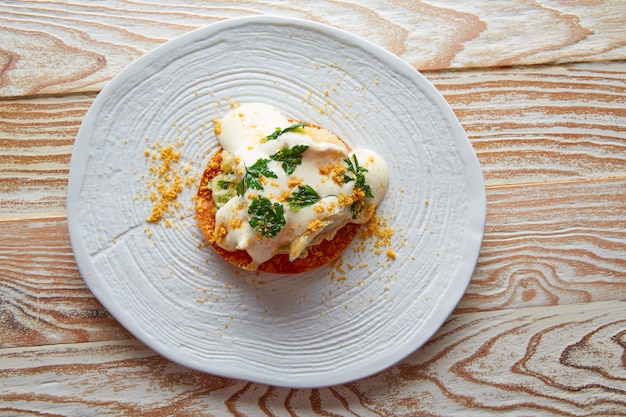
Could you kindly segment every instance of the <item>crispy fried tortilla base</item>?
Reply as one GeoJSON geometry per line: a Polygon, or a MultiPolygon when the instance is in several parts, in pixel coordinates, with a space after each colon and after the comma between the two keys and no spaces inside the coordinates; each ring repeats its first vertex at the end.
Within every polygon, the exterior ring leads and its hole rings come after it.
{"type": "MultiPolygon", "coordinates": [[[[342,253],[352,241],[358,232],[360,225],[352,223],[348,223],[338,231],[332,240],[323,240],[320,244],[308,248],[308,255],[290,262],[288,254],[278,254],[258,267],[258,270],[278,274],[293,274],[308,271],[330,263],[342,253]]],[[[218,246],[213,239],[213,232],[215,228],[215,217],[217,208],[213,200],[211,190],[207,186],[210,180],[220,173],[222,149],[220,149],[210,159],[203,173],[196,198],[196,212],[199,225],[203,233],[215,251],[225,260],[230,263],[245,269],[251,264],[252,259],[245,250],[228,251],[218,246]]]]}

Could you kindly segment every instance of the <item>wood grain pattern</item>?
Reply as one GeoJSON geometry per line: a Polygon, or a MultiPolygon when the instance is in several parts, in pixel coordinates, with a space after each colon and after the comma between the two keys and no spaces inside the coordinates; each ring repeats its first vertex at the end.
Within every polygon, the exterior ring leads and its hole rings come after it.
{"type": "Polygon", "coordinates": [[[488,185],[572,180],[611,177],[624,177],[626,171],[626,62],[616,62],[609,64],[568,65],[486,69],[479,71],[441,71],[425,74],[444,95],[463,125],[477,153],[488,185]]]}
{"type": "Polygon", "coordinates": [[[621,179],[538,184],[487,188],[487,222],[480,257],[470,285],[456,311],[461,312],[561,304],[572,304],[615,299],[626,300],[626,176],[621,179]]]}
{"type": "MultiPolygon", "coordinates": [[[[626,193],[626,178],[621,179],[487,188],[487,224],[482,250],[470,285],[457,309],[457,313],[626,299],[626,193]]],[[[7,221],[0,224],[0,262],[8,267],[0,271],[0,333],[4,334],[1,346],[8,347],[42,344],[96,341],[129,337],[89,293],[76,268],[68,238],[65,218],[7,221]]]]}
{"type": "Polygon", "coordinates": [[[270,14],[314,20],[341,28],[361,36],[397,54],[419,69],[437,69],[539,64],[550,62],[572,62],[622,59],[626,52],[626,40],[623,34],[623,3],[619,0],[596,2],[520,1],[475,1],[471,2],[421,1],[364,2],[324,1],[311,4],[293,0],[279,3],[257,1],[245,2],[193,2],[182,5],[171,1],[153,2],[113,1],[59,3],[32,1],[4,2],[0,4],[0,39],[11,39],[0,47],[0,96],[14,96],[98,91],[110,79],[136,58],[168,40],[191,30],[225,18],[262,14],[270,14]]]}
{"type": "Polygon", "coordinates": [[[95,340],[112,340],[128,338],[128,334],[91,294],[78,272],[69,240],[66,220],[62,218],[52,219],[26,220],[0,223],[0,318],[0,348],[60,343],[76,343],[95,340]]]}
{"type": "Polygon", "coordinates": [[[0,213],[0,220],[24,217],[45,217],[65,215],[66,194],[70,159],[75,137],[83,118],[95,96],[77,95],[61,97],[46,97],[24,100],[0,100],[0,213]]]}
{"type": "Polygon", "coordinates": [[[492,314],[465,314],[452,317],[427,345],[391,370],[357,385],[363,388],[364,397],[377,396],[370,403],[380,405],[377,409],[383,415],[478,415],[485,416],[506,414],[517,415],[617,416],[626,415],[626,381],[623,369],[625,326],[623,303],[604,302],[569,305],[549,308],[535,308],[497,311],[492,314]]]}
{"type": "Polygon", "coordinates": [[[326,416],[431,416],[454,415],[464,416],[519,415],[626,416],[626,377],[622,365],[625,344],[626,304],[618,302],[587,303],[583,309],[576,305],[508,310],[487,313],[453,315],[426,345],[398,364],[372,377],[344,385],[315,390],[291,390],[227,379],[191,371],[170,362],[132,340],[0,350],[0,358],[4,371],[0,376],[3,398],[0,415],[51,413],[58,415],[116,415],[281,416],[313,415],[326,416]]]}
{"type": "MultiPolygon", "coordinates": [[[[477,153],[487,186],[619,177],[626,176],[626,89],[626,62],[615,62],[610,64],[566,65],[554,67],[512,68],[475,71],[451,71],[429,72],[425,74],[442,92],[459,118],[477,153]]],[[[70,96],[0,101],[0,190],[3,194],[0,209],[0,219],[59,216],[65,215],[65,197],[69,163],[73,142],[83,117],[94,99],[95,95],[68,95],[70,96]]]]}

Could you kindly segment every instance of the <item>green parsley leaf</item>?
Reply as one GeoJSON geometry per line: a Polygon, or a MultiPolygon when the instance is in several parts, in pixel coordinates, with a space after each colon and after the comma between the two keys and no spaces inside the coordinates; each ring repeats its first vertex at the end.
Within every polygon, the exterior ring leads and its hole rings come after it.
{"type": "Polygon", "coordinates": [[[352,215],[352,219],[357,219],[358,217],[361,213],[365,206],[365,204],[363,200],[360,199],[355,201],[351,204],[350,208],[352,215]]]}
{"type": "Polygon", "coordinates": [[[239,196],[243,196],[245,192],[245,186],[244,179],[241,180],[241,181],[237,183],[235,187],[237,195],[239,196]]]}
{"type": "Polygon", "coordinates": [[[283,129],[279,127],[277,127],[273,133],[267,136],[266,137],[265,139],[269,141],[270,140],[274,140],[278,138],[278,136],[279,136],[290,131],[292,131],[297,130],[297,129],[306,127],[307,123],[300,122],[292,125],[283,129]]]}
{"type": "Polygon", "coordinates": [[[310,147],[307,145],[296,145],[291,148],[285,147],[281,148],[278,152],[270,156],[271,159],[275,161],[282,162],[282,167],[286,174],[291,175],[295,171],[296,167],[302,163],[302,154],[310,147]]]}
{"type": "Polygon", "coordinates": [[[321,198],[319,194],[309,185],[304,186],[298,185],[298,191],[293,193],[286,201],[291,209],[298,211],[303,208],[314,204],[318,202],[321,198]]]}
{"type": "Polygon", "coordinates": [[[259,178],[263,176],[267,178],[277,178],[276,174],[268,168],[269,159],[260,158],[250,167],[246,167],[246,171],[243,178],[236,186],[237,195],[241,196],[244,194],[246,187],[258,190],[264,190],[263,186],[259,178]]]}
{"type": "Polygon", "coordinates": [[[273,238],[282,230],[286,223],[284,215],[284,208],[281,204],[277,203],[272,204],[268,198],[264,197],[261,197],[254,199],[248,208],[248,214],[250,215],[249,224],[259,233],[266,237],[273,238]]]}
{"type": "MultiPolygon", "coordinates": [[[[348,171],[352,173],[354,177],[344,174],[342,182],[347,183],[351,181],[355,181],[355,189],[359,189],[363,191],[365,197],[370,198],[374,198],[370,186],[366,182],[364,173],[368,172],[367,168],[360,167],[356,154],[353,154],[352,161],[349,157],[344,159],[344,161],[348,166],[348,171]]],[[[353,219],[359,218],[358,217],[365,206],[363,200],[357,200],[352,203],[350,207],[351,209],[353,219]]]]}
{"type": "Polygon", "coordinates": [[[219,180],[217,183],[218,187],[222,190],[226,190],[230,187],[231,183],[231,182],[224,180],[219,180]]]}
{"type": "Polygon", "coordinates": [[[355,188],[359,188],[363,190],[367,198],[373,198],[373,195],[371,191],[371,187],[365,182],[365,178],[364,174],[369,171],[365,168],[361,167],[358,162],[356,154],[353,154],[353,158],[354,164],[349,157],[344,159],[348,166],[348,170],[354,174],[354,178],[349,177],[348,175],[344,175],[343,183],[346,183],[350,181],[355,180],[355,188]]]}

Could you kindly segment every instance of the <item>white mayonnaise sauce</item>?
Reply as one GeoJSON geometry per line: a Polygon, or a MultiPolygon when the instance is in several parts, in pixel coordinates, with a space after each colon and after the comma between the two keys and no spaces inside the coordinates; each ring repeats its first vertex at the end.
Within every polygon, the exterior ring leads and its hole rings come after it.
{"type": "Polygon", "coordinates": [[[227,251],[246,250],[253,259],[252,270],[278,253],[288,253],[291,261],[306,254],[307,246],[320,243],[322,239],[332,239],[336,231],[348,222],[366,223],[385,194],[389,180],[388,168],[383,158],[371,150],[357,149],[350,153],[339,139],[328,131],[314,127],[298,128],[283,133],[268,141],[268,135],[294,125],[273,106],[260,103],[249,103],[230,111],[221,119],[218,139],[224,151],[224,159],[232,158],[235,181],[240,187],[240,193],[226,202],[216,213],[215,242],[227,251]],[[274,204],[282,205],[284,224],[273,236],[265,236],[251,225],[259,214],[249,213],[250,205],[258,198],[268,198],[274,211],[274,204]],[[291,208],[287,199],[299,190],[299,186],[309,186],[321,197],[313,204],[297,209],[291,208]],[[354,163],[354,154],[360,167],[367,169],[364,173],[365,184],[369,186],[372,197],[363,197],[363,193],[354,180],[342,182],[344,175],[355,179],[355,174],[349,170],[345,159],[349,158],[354,163]],[[251,177],[257,178],[263,189],[257,190],[241,182],[248,171],[261,159],[266,160],[266,166],[277,178],[251,173],[251,177]],[[281,160],[273,160],[272,155],[280,154],[281,150],[290,150],[309,146],[300,153],[302,159],[291,164],[292,174],[286,173],[281,160]],[[357,200],[356,219],[351,205],[357,200]]]}

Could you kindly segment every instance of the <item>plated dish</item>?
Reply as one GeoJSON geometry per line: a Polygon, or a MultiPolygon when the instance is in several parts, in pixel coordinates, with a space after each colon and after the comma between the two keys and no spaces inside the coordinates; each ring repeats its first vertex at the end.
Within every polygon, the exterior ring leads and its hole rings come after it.
{"type": "Polygon", "coordinates": [[[113,79],[98,95],[79,129],[71,160],[68,193],[68,220],[70,236],[78,267],[89,288],[115,318],[143,343],[174,362],[208,373],[284,387],[309,388],[344,383],[376,373],[401,360],[428,340],[453,310],[469,283],[481,246],[485,216],[485,193],[480,167],[468,139],[445,100],[425,78],[398,57],[349,33],[316,22],[262,15],[225,21],[190,32],[144,55],[113,79]],[[208,245],[195,220],[194,197],[205,165],[218,146],[211,122],[235,106],[250,102],[273,103],[290,119],[305,120],[332,130],[352,145],[375,150],[386,159],[390,174],[389,187],[375,218],[334,263],[303,274],[281,275],[244,271],[223,261],[208,245]]]}
{"type": "Polygon", "coordinates": [[[198,224],[211,246],[225,260],[246,270],[290,274],[303,273],[328,264],[337,259],[358,233],[360,226],[368,222],[374,215],[378,204],[384,197],[389,179],[388,168],[383,158],[371,150],[361,148],[353,149],[329,130],[300,121],[296,122],[286,119],[277,107],[263,103],[247,103],[230,109],[222,120],[214,120],[214,128],[220,147],[211,157],[202,176],[195,201],[198,224]]]}

